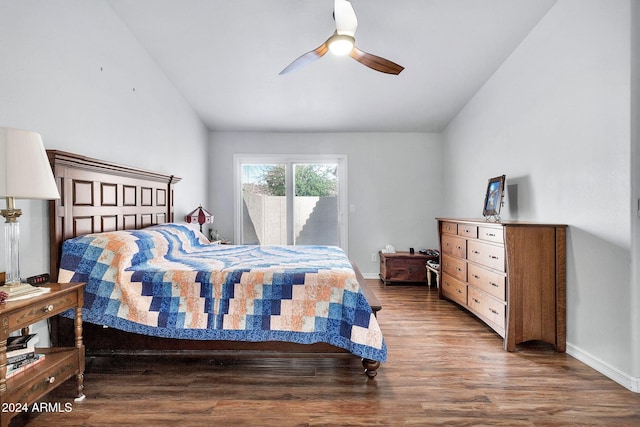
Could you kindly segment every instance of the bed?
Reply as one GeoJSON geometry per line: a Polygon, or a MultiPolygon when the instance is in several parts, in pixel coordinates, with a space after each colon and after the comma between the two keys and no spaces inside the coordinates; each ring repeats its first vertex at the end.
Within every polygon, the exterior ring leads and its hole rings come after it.
{"type": "MultiPolygon", "coordinates": [[[[52,281],[85,281],[84,340],[87,355],[140,354],[187,355],[222,355],[234,357],[361,357],[367,378],[374,378],[381,363],[386,360],[387,349],[376,318],[381,306],[367,287],[362,275],[339,248],[314,246],[269,246],[213,245],[198,231],[174,222],[173,201],[177,177],[128,167],[51,149],[48,154],[62,198],[50,203],[51,267],[52,281]]],[[[58,345],[66,345],[74,340],[72,320],[62,316],[52,326],[52,341],[58,345]]]]}

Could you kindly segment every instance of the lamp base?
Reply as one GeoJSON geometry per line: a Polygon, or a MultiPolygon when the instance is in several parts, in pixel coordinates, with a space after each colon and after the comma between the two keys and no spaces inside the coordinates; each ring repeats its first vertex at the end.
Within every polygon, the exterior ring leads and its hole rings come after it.
{"type": "Polygon", "coordinates": [[[35,287],[27,283],[15,282],[16,283],[11,283],[0,286],[0,292],[5,292],[8,296],[5,301],[13,301],[30,298],[36,296],[49,292],[50,289],[45,287],[35,287]]]}

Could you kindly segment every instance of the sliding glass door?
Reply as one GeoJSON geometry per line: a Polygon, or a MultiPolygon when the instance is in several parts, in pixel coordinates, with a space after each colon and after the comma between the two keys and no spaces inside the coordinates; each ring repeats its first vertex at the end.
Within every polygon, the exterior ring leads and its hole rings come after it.
{"type": "Polygon", "coordinates": [[[285,157],[243,156],[235,156],[236,178],[236,241],[242,244],[277,245],[330,245],[339,246],[346,250],[346,224],[344,220],[343,209],[346,203],[346,158],[342,156],[285,157]]]}

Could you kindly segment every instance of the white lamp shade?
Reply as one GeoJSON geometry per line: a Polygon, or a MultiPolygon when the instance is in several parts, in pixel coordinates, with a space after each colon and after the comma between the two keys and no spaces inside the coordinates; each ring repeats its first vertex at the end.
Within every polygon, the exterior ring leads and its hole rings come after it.
{"type": "Polygon", "coordinates": [[[0,127],[0,197],[12,197],[18,199],[59,199],[60,197],[48,158],[40,135],[37,133],[19,129],[0,127]]]}

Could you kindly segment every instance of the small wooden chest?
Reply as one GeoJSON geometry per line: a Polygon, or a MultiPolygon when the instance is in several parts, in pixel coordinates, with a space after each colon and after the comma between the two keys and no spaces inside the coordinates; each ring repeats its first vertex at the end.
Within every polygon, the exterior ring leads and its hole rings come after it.
{"type": "Polygon", "coordinates": [[[386,284],[393,282],[427,282],[427,278],[426,261],[430,259],[437,259],[437,257],[429,256],[417,252],[413,254],[406,252],[384,253],[379,251],[380,269],[380,279],[386,284]]]}

